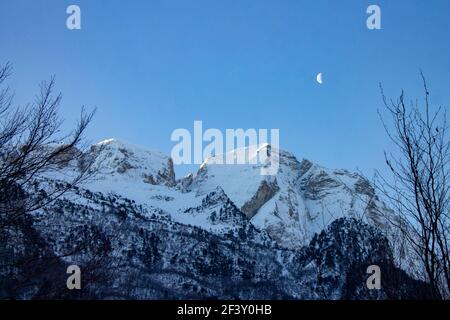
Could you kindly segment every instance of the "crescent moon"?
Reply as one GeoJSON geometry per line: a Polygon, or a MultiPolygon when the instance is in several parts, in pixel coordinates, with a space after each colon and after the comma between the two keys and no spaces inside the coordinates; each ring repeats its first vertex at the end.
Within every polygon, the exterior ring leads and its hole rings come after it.
{"type": "Polygon", "coordinates": [[[317,75],[316,79],[319,84],[323,84],[323,82],[322,73],[321,73],[317,74],[317,75]]]}

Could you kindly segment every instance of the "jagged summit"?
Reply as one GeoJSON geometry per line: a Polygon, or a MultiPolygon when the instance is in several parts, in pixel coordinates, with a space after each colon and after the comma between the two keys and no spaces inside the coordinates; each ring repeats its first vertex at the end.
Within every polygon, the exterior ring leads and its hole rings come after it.
{"type": "Polygon", "coordinates": [[[175,185],[175,177],[172,160],[169,157],[158,151],[149,150],[143,147],[137,146],[118,139],[108,139],[95,144],[91,149],[93,153],[98,153],[97,161],[96,165],[99,169],[101,175],[107,175],[115,177],[120,177],[135,182],[141,182],[155,185],[160,184],[171,186],[175,185]]]}
{"type": "Polygon", "coordinates": [[[290,152],[273,148],[270,144],[266,144],[233,150],[222,155],[214,155],[203,162],[196,174],[190,175],[176,181],[171,158],[160,152],[137,146],[118,139],[108,139],[94,145],[90,151],[98,154],[97,163],[100,172],[97,179],[85,187],[95,191],[122,195],[144,205],[161,208],[178,221],[188,221],[193,225],[197,225],[208,230],[217,229],[199,215],[186,217],[184,212],[189,212],[189,208],[198,207],[201,199],[221,189],[227,198],[244,214],[254,227],[265,232],[280,245],[289,248],[296,248],[304,245],[333,221],[341,217],[348,217],[362,219],[368,223],[384,229],[388,228],[379,213],[390,211],[379,201],[370,183],[357,173],[351,173],[345,170],[329,170],[305,159],[300,161],[290,152]],[[276,153],[279,166],[275,175],[261,175],[261,167],[267,164],[257,162],[261,153],[272,154],[276,153]],[[241,156],[251,164],[224,164],[226,158],[235,159],[241,156]],[[171,199],[171,201],[155,201],[155,199],[171,199]]]}
{"type": "MultiPolygon", "coordinates": [[[[298,160],[292,153],[279,150],[279,167],[276,175],[261,175],[261,164],[231,165],[217,163],[211,159],[206,160],[196,174],[176,180],[171,159],[164,154],[115,139],[109,139],[94,145],[88,153],[97,155],[95,166],[99,169],[98,175],[63,196],[47,208],[33,213],[35,219],[33,227],[42,239],[43,249],[51,248],[51,255],[65,257],[60,263],[87,266],[93,257],[101,257],[103,277],[92,277],[101,281],[91,285],[90,291],[100,298],[135,298],[142,299],[169,298],[286,299],[401,298],[414,297],[416,287],[423,296],[427,287],[395,268],[396,259],[400,256],[395,247],[396,242],[379,213],[391,213],[377,197],[369,182],[359,175],[345,170],[332,170],[324,168],[308,160],[298,160]],[[368,292],[365,284],[367,263],[381,264],[406,281],[399,292],[393,281],[385,279],[382,292],[368,292]],[[66,257],[67,251],[72,252],[77,244],[91,241],[93,246],[78,254],[66,257]],[[111,292],[110,288],[125,288],[122,293],[111,292]]],[[[64,185],[64,176],[42,177],[35,187],[39,194],[45,194],[45,186],[50,183],[64,185]]],[[[275,151],[268,144],[259,148],[243,150],[254,158],[258,153],[275,151]]],[[[19,241],[27,243],[26,237],[19,241]]]]}
{"type": "Polygon", "coordinates": [[[84,186],[92,191],[121,195],[146,206],[159,208],[178,221],[198,226],[207,230],[223,230],[210,223],[210,219],[189,209],[199,207],[204,198],[220,189],[239,211],[243,213],[251,224],[258,229],[265,232],[280,245],[287,248],[298,248],[309,242],[315,234],[319,233],[333,221],[342,217],[357,218],[388,232],[389,227],[382,214],[390,214],[390,210],[378,199],[371,184],[361,175],[343,170],[330,170],[305,159],[299,161],[292,153],[274,148],[269,144],[237,149],[222,155],[215,155],[207,159],[200,167],[196,174],[189,175],[177,181],[175,175],[171,158],[160,152],[137,146],[118,139],[108,139],[93,145],[90,152],[96,153],[98,157],[95,165],[99,168],[99,173],[95,180],[84,186]],[[275,175],[261,175],[261,167],[265,165],[256,161],[249,164],[224,164],[225,156],[234,159],[243,155],[247,162],[258,159],[261,153],[276,153],[279,167],[275,175]]]}
{"type": "Polygon", "coordinates": [[[200,165],[200,169],[207,165],[220,164],[229,164],[232,162],[243,165],[247,164],[251,164],[255,165],[258,164],[263,165],[265,164],[260,162],[267,159],[271,155],[277,153],[285,152],[273,147],[270,143],[261,143],[263,144],[254,145],[246,147],[234,149],[225,153],[219,154],[214,155],[209,157],[200,165]]]}

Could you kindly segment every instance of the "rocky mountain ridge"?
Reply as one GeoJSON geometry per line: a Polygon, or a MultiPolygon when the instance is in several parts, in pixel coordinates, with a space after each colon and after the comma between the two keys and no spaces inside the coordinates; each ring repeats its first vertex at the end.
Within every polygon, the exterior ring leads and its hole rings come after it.
{"type": "MultiPolygon", "coordinates": [[[[151,151],[116,140],[107,140],[92,147],[90,152],[96,155],[96,177],[77,187],[44,209],[33,213],[27,227],[0,235],[5,239],[0,252],[6,252],[3,259],[21,257],[26,260],[37,256],[53,263],[39,267],[46,270],[43,276],[35,277],[29,276],[36,266],[0,269],[0,277],[4,281],[0,293],[2,297],[27,298],[166,299],[388,299],[428,298],[428,289],[425,283],[413,279],[396,265],[396,253],[388,236],[389,231],[379,214],[387,209],[364,178],[346,171],[325,169],[307,160],[298,161],[292,154],[280,150],[280,170],[276,176],[261,176],[259,165],[219,165],[209,158],[195,174],[176,180],[171,159],[158,152],[151,151]],[[65,290],[65,265],[78,264],[83,272],[83,291],[76,293],[65,290]],[[368,290],[366,268],[373,263],[383,269],[383,286],[381,290],[368,290]],[[27,276],[30,282],[25,287],[17,288],[17,280],[27,276]],[[13,244],[7,238],[15,238],[13,244]]],[[[31,195],[48,187],[67,184],[65,177],[52,175],[39,178],[31,195]]],[[[258,152],[266,152],[264,145],[258,152]]]]}

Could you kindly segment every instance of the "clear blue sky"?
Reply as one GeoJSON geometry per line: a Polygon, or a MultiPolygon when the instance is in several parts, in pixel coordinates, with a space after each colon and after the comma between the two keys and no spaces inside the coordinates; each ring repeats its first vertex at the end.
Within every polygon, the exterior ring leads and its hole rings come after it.
{"type": "MultiPolygon", "coordinates": [[[[402,87],[415,96],[420,97],[419,67],[426,73],[434,103],[448,106],[450,102],[450,0],[420,1],[416,0],[374,1],[351,0],[331,1],[198,0],[186,1],[155,0],[125,1],[0,0],[0,62],[11,61],[14,66],[14,76],[9,83],[16,91],[16,101],[22,104],[33,99],[39,81],[56,74],[58,90],[63,91],[62,113],[68,125],[75,121],[81,106],[98,107],[98,112],[87,136],[92,141],[115,137],[169,153],[173,145],[169,136],[175,128],[192,128],[194,120],[203,120],[205,128],[280,128],[280,147],[291,151],[300,158],[305,157],[330,168],[360,169],[370,176],[375,168],[384,168],[383,150],[391,148],[377,116],[377,110],[381,105],[378,83],[382,82],[388,95],[396,95],[402,87]],[[369,4],[378,4],[382,11],[382,30],[372,31],[366,28],[366,9],[369,4]],[[82,13],[82,30],[66,30],[66,7],[71,4],[80,5],[82,13]],[[325,83],[321,85],[314,81],[318,71],[323,73],[325,83]]],[[[184,173],[187,168],[177,168],[178,173],[184,173]]]]}

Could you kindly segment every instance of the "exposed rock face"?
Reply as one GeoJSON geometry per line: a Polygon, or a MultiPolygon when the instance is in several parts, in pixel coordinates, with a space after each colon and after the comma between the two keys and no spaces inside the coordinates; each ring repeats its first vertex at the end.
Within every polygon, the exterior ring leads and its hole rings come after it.
{"type": "Polygon", "coordinates": [[[279,188],[276,182],[276,180],[268,182],[267,180],[262,181],[260,186],[256,192],[251,199],[242,206],[242,210],[246,215],[250,219],[256,214],[259,209],[279,191],[279,188]]]}
{"type": "MultiPolygon", "coordinates": [[[[428,287],[395,267],[397,253],[389,231],[379,212],[392,214],[377,197],[369,182],[358,175],[342,170],[331,170],[320,167],[307,160],[299,162],[291,153],[280,151],[280,167],[276,176],[261,176],[261,165],[220,165],[208,160],[195,175],[190,175],[176,182],[172,162],[169,157],[115,140],[108,140],[92,148],[90,155],[97,153],[96,168],[100,169],[97,178],[75,189],[51,205],[30,215],[15,233],[0,232],[0,260],[10,259],[12,252],[22,259],[45,257],[54,262],[53,267],[0,269],[0,297],[25,298],[75,298],[65,290],[55,290],[66,280],[65,267],[71,264],[80,265],[84,271],[84,298],[109,299],[195,299],[212,298],[235,299],[389,299],[428,298],[428,287]],[[382,289],[374,291],[366,288],[366,267],[372,264],[380,265],[383,273],[382,289]],[[24,280],[21,274],[28,276],[34,272],[40,274],[31,285],[16,286],[24,280]]],[[[33,190],[26,190],[33,196],[44,193],[48,186],[66,185],[63,175],[37,179],[33,190]]],[[[4,204],[15,197],[0,198],[4,204]]],[[[256,152],[269,152],[266,145],[256,152]]],[[[24,198],[26,193],[16,193],[24,198]]]]}
{"type": "Polygon", "coordinates": [[[100,172],[100,175],[117,175],[125,177],[131,180],[140,181],[155,185],[160,185],[175,186],[175,176],[172,159],[159,152],[147,150],[121,141],[116,139],[110,139],[93,146],[92,151],[97,157],[96,165],[100,172]]]}
{"type": "Polygon", "coordinates": [[[319,200],[325,198],[333,188],[341,186],[341,184],[336,180],[332,178],[329,174],[324,171],[321,171],[307,179],[303,185],[304,189],[304,195],[306,199],[315,200],[319,200]]]}
{"type": "MultiPolygon", "coordinates": [[[[235,152],[245,152],[249,160],[257,158],[260,153],[279,152],[279,170],[275,176],[261,176],[262,164],[236,165],[220,165],[215,157],[206,160],[195,175],[191,174],[176,182],[171,159],[157,152],[150,151],[115,140],[111,140],[102,143],[104,159],[102,165],[106,172],[111,168],[124,167],[118,164],[123,160],[127,163],[125,172],[106,177],[104,184],[94,190],[114,192],[145,203],[152,194],[152,185],[174,186],[185,195],[202,196],[210,193],[220,188],[227,196],[250,220],[255,227],[264,231],[281,246],[288,248],[297,248],[308,244],[314,235],[324,229],[333,221],[341,217],[353,217],[362,220],[383,230],[390,238],[396,252],[401,250],[396,237],[390,230],[391,226],[385,217],[393,216],[393,212],[380,201],[370,183],[363,177],[356,173],[351,173],[345,170],[332,170],[321,167],[308,160],[298,161],[295,156],[288,152],[274,149],[269,145],[263,145],[252,155],[249,150],[239,150],[235,152]]],[[[170,195],[176,199],[171,203],[177,203],[176,211],[184,212],[180,202],[188,201],[185,196],[170,195]]],[[[159,206],[161,202],[153,205],[159,206]]]]}
{"type": "MultiPolygon", "coordinates": [[[[261,164],[245,165],[227,165],[217,164],[214,157],[205,161],[195,176],[183,181],[184,190],[192,190],[202,195],[220,187],[241,211],[245,213],[255,227],[265,231],[282,246],[289,248],[296,248],[307,244],[315,234],[327,227],[334,220],[341,217],[354,217],[381,228],[388,233],[389,226],[382,213],[392,214],[388,208],[379,200],[369,182],[358,174],[349,172],[345,170],[330,170],[319,166],[308,160],[298,161],[295,156],[288,152],[281,150],[276,150],[279,154],[279,170],[275,176],[261,176],[261,164]]],[[[260,152],[267,152],[268,145],[260,147],[255,154],[250,155],[250,159],[256,158],[260,152]]],[[[245,152],[249,150],[242,150],[236,152],[245,152]]]]}
{"type": "Polygon", "coordinates": [[[175,184],[175,176],[172,159],[168,159],[167,164],[166,166],[161,169],[157,171],[156,175],[154,176],[150,174],[143,174],[144,182],[156,185],[164,184],[168,186],[174,186],[175,184]]]}
{"type": "Polygon", "coordinates": [[[203,198],[202,205],[187,211],[201,214],[210,209],[224,206],[217,219],[224,219],[234,224],[236,228],[220,235],[200,228],[178,223],[156,208],[143,208],[126,199],[116,196],[108,196],[79,189],[77,201],[61,200],[54,204],[31,225],[23,228],[14,245],[21,250],[24,260],[38,253],[53,262],[38,270],[29,265],[27,270],[17,269],[5,274],[5,270],[0,270],[1,287],[0,298],[23,298],[148,299],[395,299],[428,298],[428,287],[421,282],[413,280],[392,265],[392,255],[387,241],[376,229],[353,219],[338,219],[313,239],[311,243],[297,250],[282,249],[248,222],[244,214],[238,210],[220,190],[203,198]],[[83,291],[75,296],[69,290],[59,290],[66,282],[66,267],[71,264],[78,264],[83,270],[83,291]],[[372,264],[378,264],[383,270],[383,285],[381,290],[367,290],[365,269],[372,264]],[[36,271],[40,277],[32,276],[32,286],[17,286],[23,273],[28,276],[36,271]],[[76,252],[64,259],[56,258],[68,252],[76,252]],[[80,199],[89,199],[90,206],[83,205],[80,199]],[[52,279],[46,288],[46,279],[52,279]]]}
{"type": "MultiPolygon", "coordinates": [[[[59,168],[62,168],[68,165],[71,159],[76,159],[82,155],[81,151],[75,147],[71,147],[66,150],[59,155],[59,156],[54,159],[55,164],[59,166],[59,168]]],[[[65,148],[65,146],[58,146],[60,147],[55,147],[58,148],[65,148]]]]}
{"type": "Polygon", "coordinates": [[[187,192],[191,191],[190,188],[193,182],[194,177],[192,173],[189,173],[189,174],[182,178],[178,181],[177,186],[178,188],[185,192],[187,192]]]}

